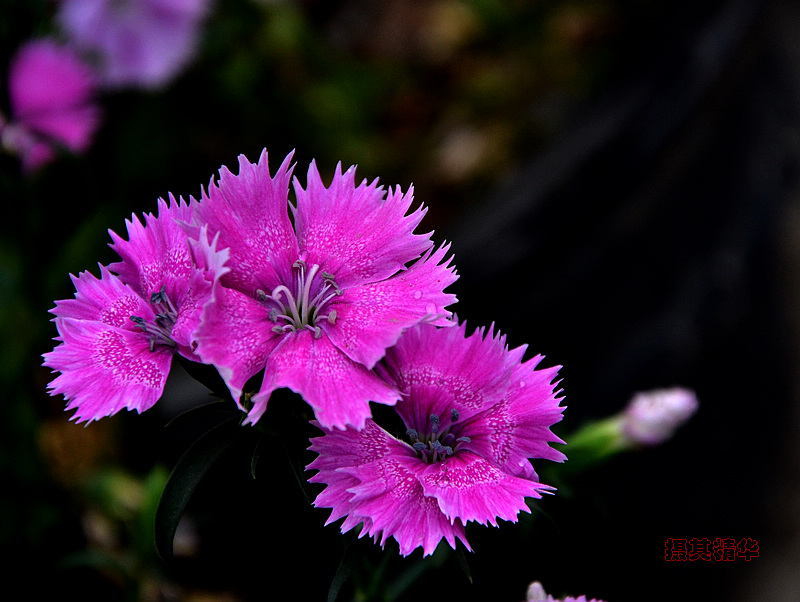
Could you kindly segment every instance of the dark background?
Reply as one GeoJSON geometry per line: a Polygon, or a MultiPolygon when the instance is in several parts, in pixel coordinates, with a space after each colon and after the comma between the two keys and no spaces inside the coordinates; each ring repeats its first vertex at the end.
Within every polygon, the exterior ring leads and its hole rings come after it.
{"type": "MultiPolygon", "coordinates": [[[[82,599],[246,600],[325,597],[345,548],[357,559],[341,599],[449,598],[523,600],[528,582],[540,579],[550,593],[595,596],[611,602],[642,600],[795,600],[799,585],[797,477],[800,212],[798,197],[800,146],[800,7],[790,1],[665,2],[653,1],[515,2],[268,2],[217,0],[195,63],[164,91],[118,91],[101,97],[105,122],[86,157],[65,157],[26,179],[12,156],[0,156],[2,357],[0,541],[7,584],[26,583],[33,595],[74,593],[82,599]],[[359,165],[360,176],[405,188],[412,182],[436,241],[451,240],[457,271],[458,316],[473,327],[495,323],[513,346],[524,344],[561,368],[567,410],[557,432],[565,438],[583,423],[619,412],[634,392],[678,384],[696,390],[701,410],[672,440],[657,448],[626,454],[578,475],[534,464],[561,484],[558,495],[542,500],[519,525],[468,529],[470,585],[455,553],[420,562],[420,551],[408,558],[322,526],[329,513],[311,508],[289,464],[308,461],[298,400],[277,398],[265,415],[286,438],[269,440],[251,477],[255,435],[249,434],[207,474],[188,507],[194,535],[174,565],[162,564],[145,534],[165,476],[189,444],[219,417],[212,414],[164,426],[178,411],[207,399],[176,370],[164,400],[142,416],[126,413],[80,428],[67,420],[62,401],[46,395],[49,372],[39,364],[56,331],[47,319],[53,300],[73,295],[68,275],[113,261],[106,230],[120,231],[131,212],[153,211],[159,195],[195,195],[222,164],[234,169],[240,152],[254,162],[265,145],[275,168],[292,148],[301,171],[312,157],[328,176],[337,162],[359,165]],[[755,538],[761,554],[749,562],[664,562],[664,541],[669,538],[755,538]],[[380,594],[364,595],[374,575],[382,575],[380,594]]],[[[52,4],[4,1],[0,32],[0,70],[22,40],[51,31],[52,4]]]]}

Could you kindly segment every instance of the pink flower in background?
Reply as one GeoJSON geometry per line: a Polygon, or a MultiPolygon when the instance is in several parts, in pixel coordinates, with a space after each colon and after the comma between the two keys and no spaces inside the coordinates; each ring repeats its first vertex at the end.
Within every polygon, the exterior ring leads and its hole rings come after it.
{"type": "Polygon", "coordinates": [[[2,145],[20,156],[24,171],[31,172],[53,159],[59,146],[76,153],[86,151],[91,143],[93,135],[100,122],[100,110],[94,102],[96,79],[90,67],[73,51],[50,40],[40,40],[27,43],[21,47],[10,63],[8,84],[11,121],[2,128],[2,145]]]}
{"type": "Polygon", "coordinates": [[[202,23],[210,7],[210,0],[61,0],[58,16],[59,22],[76,47],[95,54],[103,83],[110,87],[137,86],[147,88],[157,88],[165,85],[181,71],[194,57],[202,23]]]}
{"type": "Polygon", "coordinates": [[[429,234],[412,234],[425,212],[422,207],[407,215],[413,196],[396,189],[387,194],[376,183],[355,185],[354,167],[342,173],[340,166],[326,189],[313,162],[309,170],[306,190],[295,180],[297,207],[292,206],[294,222],[288,216],[288,193],[291,155],[285,159],[274,177],[270,176],[266,149],[256,165],[240,155],[238,177],[222,167],[218,184],[212,182],[195,207],[195,230],[207,223],[209,234],[219,236],[219,244],[230,249],[229,273],[223,277],[214,302],[207,306],[197,336],[199,357],[217,367],[238,403],[246,381],[264,369],[263,381],[249,408],[248,422],[255,423],[265,411],[272,390],[287,387],[303,396],[323,426],[341,428],[351,425],[361,429],[370,413],[369,401],[392,405],[399,399],[397,391],[371,371],[405,329],[425,320],[438,325],[449,325],[450,312],[444,308],[457,300],[442,290],[458,278],[446,259],[447,245],[433,251],[429,234]]]}
{"type": "Polygon", "coordinates": [[[670,438],[678,428],[686,422],[696,411],[698,407],[698,399],[693,391],[679,387],[667,388],[636,394],[623,412],[621,427],[624,437],[633,442],[646,445],[658,445],[670,438]]]}
{"type": "Polygon", "coordinates": [[[533,582],[529,586],[527,593],[525,602],[604,602],[601,600],[593,598],[589,600],[583,595],[576,598],[571,596],[568,596],[563,599],[555,599],[553,596],[546,593],[541,583],[537,582],[533,582]]]}
{"type": "Polygon", "coordinates": [[[549,428],[561,419],[563,410],[552,384],[559,368],[535,369],[542,355],[522,363],[525,346],[508,351],[504,337],[478,331],[466,338],[466,325],[445,329],[424,324],[408,329],[375,370],[402,395],[394,407],[406,430],[408,442],[397,439],[370,419],[361,431],[351,428],[341,431],[322,428],[325,434],[312,440],[311,449],[319,455],[307,468],[318,471],[309,481],[328,485],[313,505],[333,509],[326,525],[343,517],[342,533],[362,523],[361,536],[368,534],[382,545],[393,536],[404,556],[421,546],[425,555],[431,555],[443,537],[453,549],[458,538],[469,548],[463,529],[468,521],[497,526],[497,518],[515,522],[520,511],[530,512],[524,498],[539,497],[553,488],[539,482],[529,457],[563,461],[566,457],[548,444],[561,441],[549,428]]]}
{"type": "Polygon", "coordinates": [[[127,222],[128,242],[112,232],[113,246],[123,260],[107,267],[100,266],[101,278],[97,278],[88,272],[72,278],[76,289],[75,299],[57,301],[53,310],[60,343],[52,352],[44,354],[45,365],[61,373],[49,385],[52,395],[63,394],[68,401],[67,410],[76,410],[73,417],[77,422],[94,420],[114,414],[123,408],[141,412],[152,407],[161,396],[174,352],[196,362],[193,334],[198,325],[204,305],[211,299],[214,283],[225,270],[227,251],[216,251],[216,240],[210,245],[204,229],[197,240],[189,240],[175,220],[191,220],[191,207],[170,197],[170,205],[160,199],[158,217],[145,214],[145,226],[136,217],[127,222]]]}

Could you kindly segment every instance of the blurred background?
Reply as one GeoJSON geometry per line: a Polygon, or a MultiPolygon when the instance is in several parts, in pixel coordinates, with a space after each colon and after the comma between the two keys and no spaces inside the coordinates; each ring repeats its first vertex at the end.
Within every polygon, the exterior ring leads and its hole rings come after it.
{"type": "MultiPolygon", "coordinates": [[[[95,98],[103,117],[85,153],[60,152],[37,170],[24,170],[11,146],[0,157],[0,334],[0,542],[4,585],[24,585],[29,597],[72,594],[83,600],[257,600],[281,597],[324,600],[345,550],[359,558],[339,599],[408,600],[424,597],[521,601],[533,579],[554,595],[583,594],[615,602],[650,600],[795,600],[800,587],[800,547],[798,487],[800,409],[800,8],[796,2],[648,0],[340,0],[215,0],[196,21],[195,52],[158,83],[101,85],[95,98]],[[457,269],[458,316],[473,327],[495,323],[513,347],[524,344],[561,370],[568,409],[555,431],[564,438],[586,422],[619,412],[636,391],[676,385],[693,388],[701,403],[697,415],[660,447],[622,455],[583,473],[533,464],[560,487],[516,525],[470,528],[469,581],[457,554],[439,553],[421,564],[419,550],[408,558],[323,526],[329,511],[312,509],[293,469],[307,444],[299,432],[288,455],[279,446],[262,451],[255,480],[251,475],[252,442],[246,437],[213,467],[194,494],[176,540],[177,561],[167,566],[152,545],[152,514],[169,471],[186,448],[215,421],[213,414],[167,423],[185,409],[209,401],[207,393],[175,369],[163,401],[142,415],[125,413],[82,427],[69,421],[62,400],[45,392],[52,374],[40,364],[56,333],[47,310],[74,293],[69,276],[114,261],[107,229],[121,233],[130,214],[155,211],[157,197],[196,195],[223,164],[235,170],[239,153],[254,161],[266,146],[274,168],[294,148],[299,179],[311,158],[329,178],[338,162],[357,165],[360,177],[415,189],[415,198],[429,208],[422,226],[451,243],[457,269]],[[664,562],[666,538],[757,539],[761,554],[747,562],[664,562]]],[[[0,22],[0,113],[13,119],[6,84],[13,56],[28,39],[71,39],[61,12],[68,1],[1,0],[0,22]]],[[[294,401],[277,400],[265,419],[290,422],[294,401]]]]}

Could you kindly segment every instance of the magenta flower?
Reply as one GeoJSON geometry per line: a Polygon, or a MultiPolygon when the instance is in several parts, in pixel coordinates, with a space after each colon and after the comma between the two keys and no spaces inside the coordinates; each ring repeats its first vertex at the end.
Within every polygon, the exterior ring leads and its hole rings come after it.
{"type": "Polygon", "coordinates": [[[140,86],[146,88],[157,88],[166,84],[191,61],[195,53],[201,25],[210,5],[210,0],[61,0],[58,16],[59,22],[76,47],[94,54],[97,58],[103,81],[109,87],[140,86]]]}
{"type": "Polygon", "coordinates": [[[2,127],[2,144],[20,156],[24,171],[31,172],[53,159],[59,146],[76,153],[85,152],[91,143],[93,135],[100,122],[100,111],[94,102],[95,77],[90,67],[83,62],[76,53],[49,40],[39,40],[28,43],[19,49],[9,67],[9,100],[12,122],[2,127]]]}
{"type": "Polygon", "coordinates": [[[361,536],[368,534],[383,546],[390,536],[396,539],[404,556],[421,546],[425,555],[431,555],[443,537],[453,549],[457,538],[469,549],[463,527],[470,521],[497,526],[497,519],[516,522],[519,511],[529,511],[525,497],[539,497],[553,488],[539,482],[529,457],[563,461],[566,457],[548,444],[562,441],[549,430],[563,415],[553,384],[558,368],[534,370],[542,355],[522,363],[525,346],[508,351],[504,337],[478,331],[466,338],[464,324],[452,329],[423,325],[407,330],[375,370],[402,395],[394,408],[405,426],[408,442],[397,439],[370,419],[361,431],[351,428],[341,431],[323,428],[324,435],[313,439],[310,449],[319,455],[307,468],[319,471],[308,481],[327,484],[313,505],[333,509],[326,525],[343,517],[342,533],[362,523],[361,536]]]}
{"type": "Polygon", "coordinates": [[[271,178],[265,149],[256,165],[240,156],[238,177],[222,167],[218,185],[212,181],[195,208],[195,224],[207,224],[210,235],[218,235],[220,245],[230,249],[229,273],[223,277],[213,303],[208,305],[197,335],[199,357],[218,368],[234,398],[249,413],[247,421],[254,424],[264,412],[272,390],[286,387],[300,394],[311,405],[319,422],[327,427],[362,426],[370,414],[369,401],[392,405],[398,400],[398,392],[371,371],[404,330],[424,320],[439,325],[451,324],[445,307],[457,300],[442,290],[457,278],[446,257],[447,245],[433,252],[429,234],[412,234],[425,212],[423,207],[406,216],[412,200],[411,192],[389,191],[388,196],[376,183],[355,185],[353,167],[343,173],[339,166],[328,189],[324,186],[313,162],[309,170],[306,190],[295,180],[297,207],[292,206],[294,225],[287,212],[291,154],[271,178]],[[252,398],[252,409],[240,401],[245,383],[264,369],[261,388],[252,398]]]}
{"type": "Polygon", "coordinates": [[[87,272],[72,278],[76,288],[75,298],[57,301],[53,312],[61,343],[53,351],[43,355],[45,365],[61,373],[48,385],[52,395],[63,394],[69,402],[67,410],[76,409],[73,419],[90,421],[114,414],[123,408],[140,412],[152,407],[161,396],[174,352],[194,361],[200,361],[194,350],[193,332],[198,326],[204,306],[212,297],[214,283],[225,270],[227,251],[216,251],[216,240],[210,244],[204,229],[197,240],[189,240],[177,222],[191,220],[191,207],[170,197],[170,205],[159,199],[158,217],[145,214],[145,226],[136,218],[126,222],[129,240],[124,240],[112,232],[113,245],[123,261],[100,268],[100,279],[87,272]]]}

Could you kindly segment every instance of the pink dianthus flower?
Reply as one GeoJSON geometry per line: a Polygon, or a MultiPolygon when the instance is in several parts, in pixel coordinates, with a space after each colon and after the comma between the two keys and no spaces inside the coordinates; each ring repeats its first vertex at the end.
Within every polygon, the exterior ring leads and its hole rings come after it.
{"type": "Polygon", "coordinates": [[[75,52],[50,40],[43,39],[29,42],[20,48],[10,63],[8,88],[11,121],[1,128],[3,146],[20,156],[24,172],[30,172],[53,160],[59,146],[78,153],[88,149],[94,133],[100,122],[100,111],[95,103],[96,79],[92,70],[75,52]]]}
{"type": "Polygon", "coordinates": [[[370,418],[362,431],[351,428],[341,431],[322,428],[324,435],[313,439],[310,448],[319,455],[307,468],[319,471],[308,481],[327,484],[313,505],[333,509],[326,525],[343,517],[342,533],[362,524],[360,536],[370,535],[382,545],[393,536],[404,556],[421,546],[425,555],[431,555],[443,537],[453,549],[457,538],[470,550],[463,527],[470,521],[497,526],[497,518],[515,522],[520,511],[529,512],[525,497],[539,498],[554,488],[541,483],[528,458],[564,461],[565,455],[549,446],[550,442],[563,442],[549,430],[563,415],[553,383],[558,367],[535,370],[542,355],[522,363],[525,346],[508,351],[504,337],[479,330],[466,338],[464,325],[444,329],[424,324],[408,329],[375,370],[402,395],[394,409],[404,425],[408,441],[397,439],[370,418]]]}
{"type": "Polygon", "coordinates": [[[195,228],[207,225],[209,234],[219,236],[219,244],[230,249],[229,273],[222,277],[213,302],[207,306],[197,336],[199,356],[217,367],[238,404],[249,412],[247,422],[255,423],[265,411],[272,390],[286,387],[303,396],[323,426],[341,428],[351,425],[361,429],[370,413],[369,401],[392,405],[400,397],[395,389],[371,371],[405,329],[425,320],[438,325],[451,325],[446,307],[457,300],[442,290],[458,278],[445,260],[447,245],[433,251],[430,236],[412,234],[426,211],[421,208],[406,216],[412,200],[411,191],[390,190],[388,196],[376,182],[355,185],[354,167],[343,173],[338,167],[328,188],[324,186],[314,163],[310,167],[305,190],[294,180],[297,206],[288,205],[291,154],[271,177],[265,149],[256,165],[240,155],[238,176],[222,167],[218,184],[213,181],[195,204],[195,228]],[[260,390],[251,398],[252,408],[241,401],[244,383],[264,369],[260,390]]]}
{"type": "Polygon", "coordinates": [[[127,241],[112,232],[113,247],[123,260],[105,267],[101,265],[99,279],[87,271],[72,279],[76,289],[75,298],[57,301],[53,310],[60,343],[54,350],[43,355],[45,365],[61,373],[48,385],[52,395],[63,394],[68,401],[67,410],[77,410],[73,416],[77,422],[94,420],[114,414],[124,408],[141,412],[152,407],[161,396],[174,353],[193,361],[201,361],[194,351],[196,345],[193,334],[199,323],[204,305],[212,299],[212,290],[219,276],[224,273],[228,250],[216,251],[216,241],[209,243],[204,229],[197,240],[190,240],[176,221],[191,220],[191,207],[170,197],[170,205],[159,199],[158,217],[147,213],[144,226],[136,217],[126,222],[129,237],[127,241]]]}

